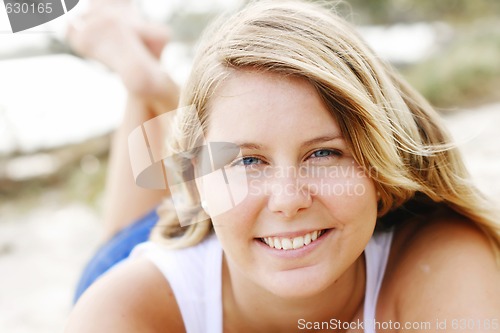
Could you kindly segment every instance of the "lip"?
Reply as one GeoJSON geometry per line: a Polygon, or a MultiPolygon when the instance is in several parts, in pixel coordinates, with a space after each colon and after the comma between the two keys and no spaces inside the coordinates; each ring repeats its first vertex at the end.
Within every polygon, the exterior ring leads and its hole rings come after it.
{"type": "MultiPolygon", "coordinates": [[[[254,241],[258,247],[258,248],[263,250],[270,255],[282,258],[296,258],[304,256],[315,250],[315,249],[323,244],[328,236],[330,236],[334,228],[320,230],[325,230],[325,232],[313,242],[306,246],[296,249],[282,250],[269,247],[268,245],[259,240],[259,238],[255,238],[254,241]]],[[[281,237],[293,237],[291,235],[295,235],[300,236],[304,234],[297,233],[293,233],[284,234],[288,236],[278,236],[281,237]]],[[[314,229],[311,231],[318,230],[319,229],[314,229]]]]}

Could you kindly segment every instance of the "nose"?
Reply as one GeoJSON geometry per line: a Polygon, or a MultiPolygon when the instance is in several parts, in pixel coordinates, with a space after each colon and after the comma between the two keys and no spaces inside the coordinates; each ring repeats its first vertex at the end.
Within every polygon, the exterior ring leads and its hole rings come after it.
{"type": "Polygon", "coordinates": [[[268,209],[272,212],[277,213],[287,218],[293,217],[301,211],[310,207],[312,203],[312,198],[306,186],[301,185],[298,178],[294,177],[283,177],[272,182],[270,190],[270,197],[268,201],[268,209]]]}

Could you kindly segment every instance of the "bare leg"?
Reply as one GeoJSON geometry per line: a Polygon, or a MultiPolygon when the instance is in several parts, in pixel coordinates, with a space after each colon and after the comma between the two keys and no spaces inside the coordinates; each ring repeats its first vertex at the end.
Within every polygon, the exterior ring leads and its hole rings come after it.
{"type": "Polygon", "coordinates": [[[160,202],[161,198],[165,195],[164,191],[156,191],[144,189],[136,186],[131,169],[127,141],[128,134],[136,127],[148,119],[149,112],[145,104],[140,100],[133,97],[129,97],[127,103],[125,114],[122,125],[117,129],[112,142],[107,177],[105,199],[105,203],[103,215],[104,236],[106,239],[111,237],[119,231],[127,226],[150,210],[160,202]]]}
{"type": "Polygon", "coordinates": [[[81,55],[101,62],[119,75],[129,93],[124,120],[116,132],[112,143],[106,190],[104,214],[104,237],[109,238],[138,219],[159,204],[162,197],[169,195],[168,191],[158,191],[142,189],[135,184],[131,169],[128,148],[128,136],[133,129],[159,114],[175,109],[178,102],[178,88],[168,75],[161,70],[159,59],[163,48],[168,40],[167,28],[147,22],[141,17],[140,13],[130,0],[95,0],[90,2],[89,11],[75,20],[68,28],[67,37],[74,50],[81,55]]]}
{"type": "Polygon", "coordinates": [[[141,217],[160,203],[161,199],[170,194],[168,190],[150,190],[141,188],[136,185],[132,173],[128,148],[128,136],[132,130],[146,121],[164,112],[175,109],[178,97],[178,89],[166,75],[165,91],[167,92],[162,99],[149,100],[139,95],[129,94],[123,122],[116,132],[112,142],[106,187],[105,206],[103,214],[104,222],[104,237],[109,238],[141,217]]]}

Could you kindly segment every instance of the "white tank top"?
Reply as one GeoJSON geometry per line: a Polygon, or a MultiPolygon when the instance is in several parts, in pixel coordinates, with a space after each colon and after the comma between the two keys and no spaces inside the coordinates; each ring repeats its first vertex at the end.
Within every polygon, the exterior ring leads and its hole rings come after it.
{"type": "MultiPolygon", "coordinates": [[[[155,264],[168,281],[173,291],[179,307],[187,333],[223,333],[222,314],[222,289],[221,282],[222,260],[222,249],[215,235],[212,235],[201,243],[195,246],[179,250],[168,250],[158,244],[151,242],[146,242],[136,246],[129,258],[146,258],[155,264]]],[[[375,333],[373,326],[378,295],[381,285],[390,250],[393,232],[378,232],[374,234],[365,249],[366,269],[366,287],[363,316],[365,324],[364,333],[375,333]]]]}

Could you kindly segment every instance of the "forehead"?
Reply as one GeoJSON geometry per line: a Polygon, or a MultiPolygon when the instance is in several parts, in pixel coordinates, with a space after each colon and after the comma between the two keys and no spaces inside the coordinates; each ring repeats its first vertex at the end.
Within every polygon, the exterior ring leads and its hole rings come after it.
{"type": "Polygon", "coordinates": [[[232,141],[240,139],[259,137],[275,137],[282,133],[296,131],[295,135],[306,135],[311,132],[314,134],[341,135],[339,126],[312,84],[304,78],[251,70],[241,70],[233,73],[220,85],[208,106],[208,116],[209,122],[207,135],[209,140],[217,140],[232,141]]]}

